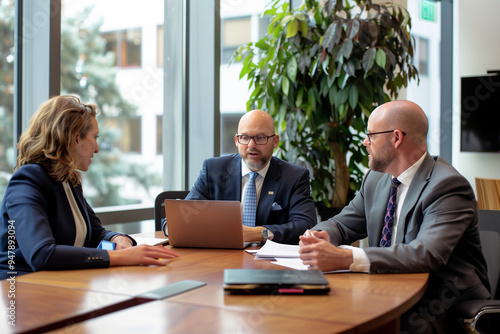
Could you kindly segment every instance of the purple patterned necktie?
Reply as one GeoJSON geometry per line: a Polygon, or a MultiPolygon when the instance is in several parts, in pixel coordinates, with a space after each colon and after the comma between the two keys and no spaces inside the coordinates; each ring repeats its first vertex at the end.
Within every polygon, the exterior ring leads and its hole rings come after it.
{"type": "Polygon", "coordinates": [[[394,222],[394,214],[396,207],[397,191],[399,186],[401,182],[395,178],[393,178],[392,181],[390,194],[389,201],[387,206],[387,210],[384,221],[385,221],[380,242],[380,247],[388,247],[391,245],[392,233],[394,222]]]}

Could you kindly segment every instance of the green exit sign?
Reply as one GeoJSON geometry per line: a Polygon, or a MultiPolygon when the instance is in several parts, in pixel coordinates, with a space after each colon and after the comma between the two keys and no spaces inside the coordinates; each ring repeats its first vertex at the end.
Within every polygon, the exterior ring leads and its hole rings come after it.
{"type": "Polygon", "coordinates": [[[423,0],[421,0],[420,12],[422,20],[428,20],[426,21],[436,22],[436,6],[437,6],[435,1],[423,0]]]}

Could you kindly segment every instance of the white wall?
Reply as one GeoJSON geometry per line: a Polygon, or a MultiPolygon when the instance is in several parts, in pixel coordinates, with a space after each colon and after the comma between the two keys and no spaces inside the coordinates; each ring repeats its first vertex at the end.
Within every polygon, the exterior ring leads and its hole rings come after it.
{"type": "MultiPolygon", "coordinates": [[[[475,177],[500,178],[500,153],[480,153],[460,152],[460,78],[464,76],[483,75],[490,69],[500,69],[500,39],[498,35],[500,28],[500,21],[497,16],[500,11],[500,0],[454,0],[454,27],[453,92],[453,145],[452,150],[453,164],[469,181],[475,190],[475,177]]],[[[500,130],[500,123],[497,128],[500,130]]]]}
{"type": "MultiPolygon", "coordinates": [[[[421,38],[428,41],[428,52],[427,56],[428,72],[426,75],[419,69],[420,83],[411,80],[406,90],[406,99],[417,103],[425,112],[429,122],[429,129],[427,141],[428,147],[428,151],[433,155],[438,155],[440,148],[440,87],[441,83],[440,76],[440,61],[439,57],[441,37],[440,18],[440,2],[435,3],[436,14],[434,22],[422,19],[421,14],[421,0],[408,0],[407,5],[412,21],[411,35],[416,39],[421,38]]],[[[418,41],[415,41],[414,65],[419,66],[420,54],[418,41]]],[[[400,95],[399,99],[405,99],[404,95],[400,95]]]]}

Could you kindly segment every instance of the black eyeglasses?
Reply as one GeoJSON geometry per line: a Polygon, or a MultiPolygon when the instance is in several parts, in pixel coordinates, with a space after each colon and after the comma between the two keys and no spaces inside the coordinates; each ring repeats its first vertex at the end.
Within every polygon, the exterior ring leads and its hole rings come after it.
{"type": "MultiPolygon", "coordinates": [[[[390,133],[394,132],[395,131],[397,130],[388,130],[386,131],[374,132],[370,133],[366,133],[366,135],[370,143],[371,143],[371,136],[379,134],[390,133]]],[[[403,136],[404,136],[407,134],[404,132],[402,132],[403,136]]]]}
{"type": "Polygon", "coordinates": [[[276,136],[276,134],[274,134],[270,136],[254,136],[240,135],[236,135],[239,144],[246,145],[248,145],[252,139],[254,140],[255,144],[260,145],[264,145],[268,143],[269,138],[276,136]]]}

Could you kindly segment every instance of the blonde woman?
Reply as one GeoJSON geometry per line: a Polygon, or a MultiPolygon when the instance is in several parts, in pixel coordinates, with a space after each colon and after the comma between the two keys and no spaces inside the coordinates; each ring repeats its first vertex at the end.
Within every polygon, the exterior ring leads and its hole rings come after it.
{"type": "Polygon", "coordinates": [[[128,236],[104,229],[96,215],[85,199],[82,192],[80,171],[87,171],[94,155],[100,151],[97,142],[98,133],[97,110],[95,104],[82,104],[76,96],[55,96],[43,103],[33,117],[28,129],[19,139],[16,171],[10,179],[1,207],[0,236],[0,279],[33,271],[48,270],[99,268],[120,265],[165,265],[167,261],[159,260],[175,257],[176,254],[161,246],[136,245],[135,241],[128,236]],[[97,247],[103,242],[112,242],[115,250],[106,250],[97,247]]]}

